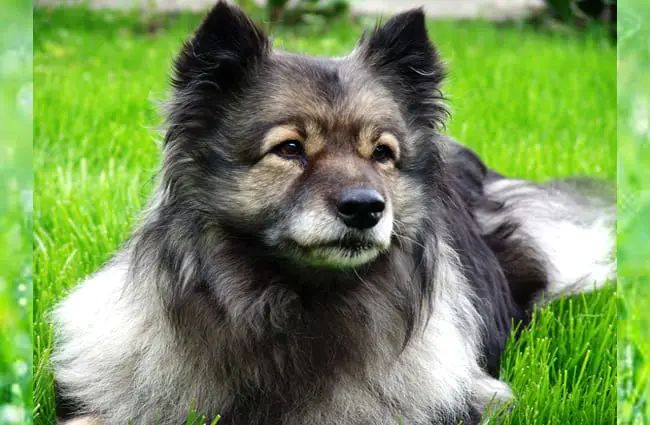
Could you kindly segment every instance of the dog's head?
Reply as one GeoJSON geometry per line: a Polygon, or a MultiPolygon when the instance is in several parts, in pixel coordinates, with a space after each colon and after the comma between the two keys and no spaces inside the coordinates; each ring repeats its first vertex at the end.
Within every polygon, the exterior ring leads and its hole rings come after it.
{"type": "Polygon", "coordinates": [[[267,36],[239,9],[219,1],[177,58],[165,151],[163,180],[166,196],[200,213],[205,221],[234,234],[255,238],[272,253],[317,266],[354,267],[371,262],[398,237],[413,238],[430,205],[426,204],[442,163],[433,136],[445,115],[439,88],[444,73],[437,54],[428,38],[422,10],[418,9],[398,15],[362,38],[349,56],[332,60],[274,51],[267,36]]]}

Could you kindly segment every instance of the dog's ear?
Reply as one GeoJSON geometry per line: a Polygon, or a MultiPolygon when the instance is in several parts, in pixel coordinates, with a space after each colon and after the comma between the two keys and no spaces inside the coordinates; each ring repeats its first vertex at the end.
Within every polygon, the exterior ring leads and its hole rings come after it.
{"type": "Polygon", "coordinates": [[[240,83],[264,58],[268,54],[271,44],[265,33],[251,21],[242,10],[221,0],[209,12],[192,38],[185,43],[175,62],[175,71],[171,84],[178,90],[204,88],[209,86],[222,92],[236,88],[240,83]]]}
{"type": "Polygon", "coordinates": [[[371,67],[399,96],[404,97],[409,107],[415,115],[436,123],[441,123],[447,113],[441,102],[442,98],[440,87],[445,75],[445,70],[438,53],[428,36],[423,8],[417,8],[396,15],[360,40],[357,49],[363,61],[371,67]]]}

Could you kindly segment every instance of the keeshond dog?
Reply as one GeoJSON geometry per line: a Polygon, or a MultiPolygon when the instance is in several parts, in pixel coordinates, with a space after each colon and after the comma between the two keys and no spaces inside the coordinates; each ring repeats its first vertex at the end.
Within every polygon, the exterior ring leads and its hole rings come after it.
{"type": "Polygon", "coordinates": [[[614,205],[595,181],[587,178],[538,183],[507,177],[487,167],[475,153],[441,133],[447,115],[441,85],[445,73],[438,54],[428,37],[422,9],[403,12],[363,35],[350,55],[339,58],[316,58],[272,49],[270,39],[238,8],[219,1],[176,58],[159,184],[133,236],[106,266],[77,287],[54,311],[55,343],[53,358],[61,422],[107,425],[140,424],[178,425],[186,422],[191,406],[210,420],[220,415],[219,425],[311,425],[478,424],[497,407],[507,409],[514,397],[508,385],[498,379],[500,356],[515,324],[526,324],[535,307],[562,293],[592,290],[615,278],[614,243],[614,205]]]}

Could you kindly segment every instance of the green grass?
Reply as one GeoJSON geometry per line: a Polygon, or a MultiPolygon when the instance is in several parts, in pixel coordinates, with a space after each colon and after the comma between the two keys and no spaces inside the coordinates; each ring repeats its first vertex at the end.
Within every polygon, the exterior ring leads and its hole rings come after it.
{"type": "Polygon", "coordinates": [[[650,71],[650,53],[647,47],[647,41],[650,36],[650,6],[642,0],[630,0],[619,6],[619,31],[620,37],[618,95],[619,116],[618,123],[618,159],[619,165],[618,186],[619,190],[618,255],[620,282],[618,345],[619,365],[619,394],[618,423],[622,425],[635,425],[647,423],[650,419],[650,406],[647,401],[650,391],[650,281],[650,180],[650,80],[646,77],[650,71]]]}
{"type": "Polygon", "coordinates": [[[0,423],[4,425],[19,425],[31,423],[32,398],[31,349],[32,286],[31,277],[32,199],[31,150],[32,101],[31,96],[31,4],[16,2],[0,2],[0,61],[0,423]]]}
{"type": "MultiPolygon", "coordinates": [[[[151,130],[161,122],[151,98],[164,98],[171,57],[198,22],[198,16],[182,15],[159,21],[163,28],[149,33],[144,18],[107,12],[93,14],[82,9],[58,10],[37,9],[35,13],[35,56],[36,112],[34,165],[36,171],[34,272],[35,288],[34,391],[36,424],[50,424],[53,420],[52,377],[47,367],[53,333],[46,312],[73,286],[109,258],[129,234],[134,218],[151,190],[151,179],[158,167],[160,135],[151,130]]],[[[536,179],[579,174],[616,178],[616,51],[597,33],[565,35],[540,34],[527,27],[496,27],[485,22],[461,23],[438,22],[431,25],[431,33],[448,65],[451,75],[446,90],[453,113],[447,132],[477,150],[491,165],[508,174],[536,179]]],[[[519,342],[509,346],[504,358],[502,375],[512,383],[519,403],[503,424],[612,424],[616,418],[616,314],[615,287],[594,294],[562,301],[541,312],[519,342]]],[[[326,32],[320,27],[278,30],[275,42],[287,49],[321,55],[341,55],[351,49],[362,30],[360,25],[341,22],[329,25],[326,32]]]]}

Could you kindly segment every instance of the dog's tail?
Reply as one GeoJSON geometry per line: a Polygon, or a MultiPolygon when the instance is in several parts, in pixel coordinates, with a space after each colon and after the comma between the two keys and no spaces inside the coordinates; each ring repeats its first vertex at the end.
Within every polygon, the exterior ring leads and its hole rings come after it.
{"type": "Polygon", "coordinates": [[[486,207],[477,209],[476,216],[484,232],[488,233],[508,225],[512,230],[510,237],[518,240],[520,246],[530,247],[540,259],[549,282],[542,298],[548,300],[560,295],[595,290],[616,279],[616,261],[615,252],[616,194],[613,184],[595,179],[585,178],[570,178],[542,183],[534,183],[526,180],[512,179],[493,174],[488,176],[484,185],[484,194],[487,199],[486,207]]]}

